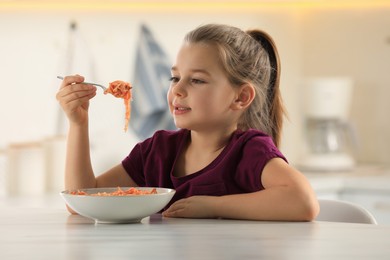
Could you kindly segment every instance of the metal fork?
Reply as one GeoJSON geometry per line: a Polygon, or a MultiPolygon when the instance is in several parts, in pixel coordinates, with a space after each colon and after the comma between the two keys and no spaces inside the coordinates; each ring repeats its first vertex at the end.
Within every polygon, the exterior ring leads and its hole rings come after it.
{"type": "MultiPolygon", "coordinates": [[[[103,91],[106,91],[107,88],[104,86],[100,84],[88,82],[83,82],[80,84],[84,84],[93,85],[99,87],[103,89],[103,91]]],[[[64,78],[65,77],[59,76],[57,76],[57,78],[63,80],[64,78]]]]}

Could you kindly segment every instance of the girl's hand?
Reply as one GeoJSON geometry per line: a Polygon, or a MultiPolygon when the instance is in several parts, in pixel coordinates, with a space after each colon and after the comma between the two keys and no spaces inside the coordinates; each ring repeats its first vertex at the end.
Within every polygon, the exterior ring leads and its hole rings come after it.
{"type": "Polygon", "coordinates": [[[71,123],[75,123],[80,125],[85,124],[88,120],[88,114],[89,100],[96,95],[96,87],[91,85],[79,84],[84,81],[84,77],[77,75],[71,76],[66,76],[62,82],[61,86],[59,90],[56,95],[57,99],[68,118],[71,123]]]}
{"type": "Polygon", "coordinates": [[[194,196],[179,200],[172,204],[167,210],[162,213],[164,217],[172,217],[193,218],[216,218],[217,216],[215,211],[216,207],[216,201],[218,197],[208,196],[194,196]]]}

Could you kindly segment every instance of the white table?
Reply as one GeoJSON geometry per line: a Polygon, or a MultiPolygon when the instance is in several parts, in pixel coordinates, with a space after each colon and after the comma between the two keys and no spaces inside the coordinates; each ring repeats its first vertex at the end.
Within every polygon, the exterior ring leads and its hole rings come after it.
{"type": "Polygon", "coordinates": [[[54,260],[67,259],[74,260],[105,259],[156,259],[160,260],[187,259],[237,259],[241,260],[252,259],[355,259],[390,259],[390,226],[380,225],[316,222],[297,223],[287,222],[267,222],[209,219],[198,220],[194,219],[185,219],[163,218],[159,214],[144,219],[138,224],[96,224],[92,221],[77,215],[69,215],[65,209],[49,207],[43,208],[20,206],[0,206],[0,259],[4,260],[13,259],[47,259],[54,260]]]}

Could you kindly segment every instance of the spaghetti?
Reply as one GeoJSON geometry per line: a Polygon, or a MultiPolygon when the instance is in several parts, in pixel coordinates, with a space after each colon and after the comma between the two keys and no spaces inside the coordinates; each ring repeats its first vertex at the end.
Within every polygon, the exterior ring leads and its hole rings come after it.
{"type": "Polygon", "coordinates": [[[130,101],[132,97],[132,95],[131,91],[132,87],[130,83],[118,80],[117,80],[110,83],[108,88],[104,91],[104,95],[105,94],[109,93],[118,98],[123,98],[126,110],[125,115],[125,124],[124,131],[126,132],[128,129],[128,127],[130,119],[131,110],[130,101]]]}
{"type": "Polygon", "coordinates": [[[157,194],[157,192],[156,188],[153,188],[149,190],[142,190],[132,187],[126,190],[122,190],[119,186],[116,191],[110,192],[102,192],[94,193],[90,194],[84,191],[80,190],[70,192],[70,194],[75,195],[97,196],[125,196],[142,195],[157,194]]]}

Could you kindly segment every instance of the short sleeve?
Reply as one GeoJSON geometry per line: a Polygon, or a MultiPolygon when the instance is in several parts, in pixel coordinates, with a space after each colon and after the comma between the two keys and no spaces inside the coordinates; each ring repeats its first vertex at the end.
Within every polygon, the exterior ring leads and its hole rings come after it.
{"type": "Polygon", "coordinates": [[[261,182],[261,175],[265,166],[271,159],[276,158],[281,158],[287,162],[286,158],[284,156],[277,148],[274,144],[271,138],[267,136],[255,136],[247,141],[243,149],[242,156],[241,160],[239,164],[236,172],[235,179],[236,183],[243,189],[250,192],[258,191],[264,189],[264,188],[261,182]]]}
{"type": "Polygon", "coordinates": [[[143,173],[144,172],[143,167],[143,159],[141,145],[139,142],[138,144],[134,146],[134,147],[128,156],[123,160],[122,159],[122,164],[127,173],[138,186],[145,186],[145,177],[143,173]]]}

